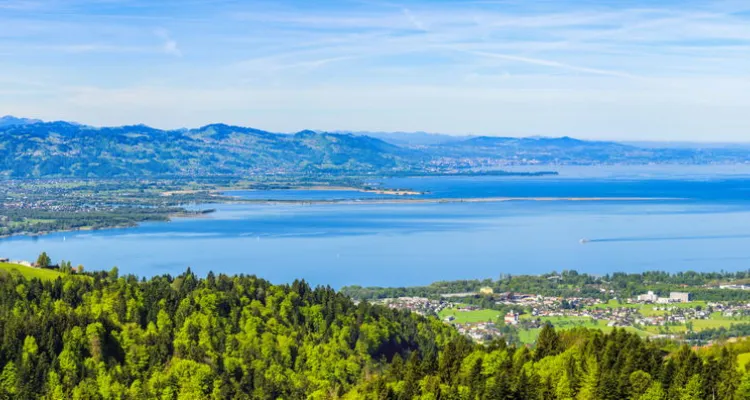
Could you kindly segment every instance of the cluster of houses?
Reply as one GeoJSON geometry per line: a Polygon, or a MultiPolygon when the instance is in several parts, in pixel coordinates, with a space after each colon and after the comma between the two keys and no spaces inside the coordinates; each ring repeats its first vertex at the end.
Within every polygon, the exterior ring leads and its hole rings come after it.
{"type": "Polygon", "coordinates": [[[454,308],[458,311],[472,311],[480,308],[474,305],[457,305],[447,299],[474,296],[478,294],[492,297],[496,304],[512,306],[513,310],[492,321],[469,323],[457,323],[454,316],[445,317],[444,322],[453,324],[459,332],[479,342],[483,342],[503,336],[504,326],[517,326],[522,330],[541,326],[545,317],[579,317],[602,321],[612,327],[643,326],[662,326],[676,324],[686,324],[693,320],[710,319],[712,313],[719,312],[725,317],[744,317],[750,315],[750,304],[730,303],[709,303],[704,306],[688,307],[678,304],[691,302],[691,294],[687,292],[670,292],[668,297],[661,297],[652,291],[624,301],[623,307],[595,307],[601,300],[587,297],[573,298],[564,298],[514,293],[493,293],[491,288],[484,288],[478,293],[457,293],[442,295],[441,300],[432,300],[420,297],[403,297],[383,300],[382,303],[392,308],[405,309],[424,315],[436,315],[445,308],[454,308]],[[627,304],[650,304],[654,312],[645,312],[643,307],[628,306],[627,304]],[[533,318],[521,318],[517,310],[526,310],[533,318]]]}
{"type": "Polygon", "coordinates": [[[458,332],[469,337],[475,341],[480,343],[502,337],[503,335],[494,322],[480,322],[478,323],[454,324],[458,332]]]}
{"type": "Polygon", "coordinates": [[[37,200],[33,201],[25,200],[12,200],[1,203],[4,208],[13,209],[40,210],[59,212],[79,212],[83,207],[91,211],[95,211],[99,209],[98,207],[91,205],[76,205],[60,204],[54,200],[37,200]]]}
{"type": "Polygon", "coordinates": [[[448,302],[440,300],[432,300],[422,297],[401,297],[397,298],[382,299],[381,303],[392,309],[403,309],[411,311],[421,315],[435,315],[450,305],[448,302]]]}
{"type": "Polygon", "coordinates": [[[712,302],[707,304],[708,309],[714,312],[720,312],[723,317],[735,318],[736,317],[745,317],[750,316],[750,303],[740,304],[730,304],[716,303],[712,302]]]}
{"type": "Polygon", "coordinates": [[[34,265],[35,264],[24,260],[11,260],[8,258],[0,258],[0,263],[8,263],[25,266],[29,267],[33,267],[34,265]]]}
{"type": "MultiPolygon", "coordinates": [[[[36,262],[31,262],[24,260],[12,260],[8,258],[2,257],[0,257],[0,263],[6,263],[36,268],[42,268],[35,263],[36,262]]],[[[46,267],[48,268],[46,269],[59,269],[59,265],[50,265],[46,267]]]]}
{"type": "Polygon", "coordinates": [[[594,320],[604,320],[608,321],[608,326],[631,326],[638,315],[637,309],[624,307],[618,308],[580,308],[564,309],[560,307],[555,308],[536,308],[531,311],[531,315],[538,318],[545,317],[571,317],[590,318],[594,320]]]}
{"type": "Polygon", "coordinates": [[[516,165],[520,164],[529,165],[535,165],[541,162],[536,159],[529,159],[521,157],[517,157],[510,159],[499,159],[488,157],[479,157],[475,158],[471,157],[458,158],[450,157],[441,157],[432,160],[425,169],[430,172],[460,172],[469,169],[496,167],[506,167],[509,165],[516,165]]]}
{"type": "Polygon", "coordinates": [[[662,326],[670,324],[683,324],[687,322],[692,319],[708,319],[708,314],[704,312],[699,312],[700,316],[691,317],[685,314],[669,314],[650,316],[642,317],[635,320],[635,324],[647,326],[662,326]]]}

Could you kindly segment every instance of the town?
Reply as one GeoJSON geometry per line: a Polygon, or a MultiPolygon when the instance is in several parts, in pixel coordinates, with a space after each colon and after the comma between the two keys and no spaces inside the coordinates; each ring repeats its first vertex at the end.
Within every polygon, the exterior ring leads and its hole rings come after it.
{"type": "Polygon", "coordinates": [[[496,339],[504,338],[526,344],[533,343],[541,327],[547,323],[561,329],[581,327],[605,330],[620,328],[635,332],[644,337],[687,340],[688,334],[709,329],[729,328],[736,324],[750,323],[750,302],[717,302],[693,301],[690,292],[667,292],[663,296],[651,291],[629,298],[622,299],[615,297],[607,301],[591,297],[553,297],[534,294],[512,293],[493,293],[492,288],[483,288],[476,292],[452,293],[441,294],[439,298],[409,297],[386,298],[376,301],[390,308],[407,310],[423,315],[437,316],[446,323],[452,325],[461,333],[479,342],[486,342],[496,339]],[[493,303],[491,308],[483,308],[470,302],[477,299],[489,299],[493,303]]]}

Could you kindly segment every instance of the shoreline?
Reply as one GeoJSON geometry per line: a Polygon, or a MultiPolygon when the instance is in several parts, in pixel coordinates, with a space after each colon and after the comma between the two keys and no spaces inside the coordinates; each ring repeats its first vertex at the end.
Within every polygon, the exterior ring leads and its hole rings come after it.
{"type": "Polygon", "coordinates": [[[346,191],[387,195],[398,196],[419,196],[429,193],[405,189],[392,189],[384,188],[380,189],[351,186],[323,185],[301,186],[298,185],[279,188],[266,188],[254,189],[250,188],[246,189],[216,189],[211,191],[212,194],[224,195],[225,197],[229,192],[236,191],[266,191],[270,192],[282,190],[311,191],[346,191]]]}
{"type": "Polygon", "coordinates": [[[312,191],[350,191],[355,192],[399,196],[416,196],[423,195],[427,193],[408,189],[391,189],[385,188],[379,189],[362,187],[348,186],[311,185],[313,186],[293,186],[273,188],[246,188],[228,187],[205,190],[194,189],[166,191],[161,193],[160,196],[167,197],[177,195],[185,195],[194,194],[202,192],[206,192],[215,197],[227,196],[227,193],[238,191],[267,191],[269,192],[283,190],[312,191]]]}
{"type": "MultiPolygon", "coordinates": [[[[402,198],[380,199],[333,199],[329,200],[271,199],[243,199],[236,196],[222,196],[226,197],[234,197],[234,200],[224,200],[213,202],[199,203],[199,205],[222,204],[288,205],[362,205],[385,204],[439,204],[462,203],[489,203],[512,202],[609,202],[624,201],[628,202],[635,201],[677,201],[686,200],[682,198],[654,197],[500,197],[448,198],[402,198]]],[[[166,220],[141,221],[130,224],[124,224],[94,228],[89,226],[77,228],[32,233],[26,232],[4,235],[0,235],[0,240],[25,236],[30,238],[50,235],[55,233],[134,228],[145,222],[170,222],[174,219],[195,219],[204,218],[217,211],[214,208],[207,212],[182,212],[169,214],[166,220]]],[[[324,190],[342,190],[341,187],[330,187],[324,190]]],[[[308,186],[306,190],[318,190],[308,186]]],[[[361,189],[357,191],[372,192],[361,189]]]]}
{"type": "MultiPolygon", "coordinates": [[[[23,232],[11,234],[0,235],[0,240],[21,237],[37,238],[39,237],[57,233],[74,232],[90,232],[104,230],[134,228],[145,222],[170,222],[174,219],[185,218],[203,218],[216,211],[212,209],[210,212],[199,212],[195,213],[185,212],[168,214],[166,220],[146,220],[130,223],[99,227],[95,228],[91,226],[86,226],[82,227],[49,231],[31,232],[23,232]]],[[[206,205],[210,203],[202,203],[206,205]]]]}
{"type": "Polygon", "coordinates": [[[624,201],[677,201],[686,200],[682,198],[654,197],[484,197],[450,198],[442,197],[440,198],[411,198],[389,199],[340,199],[320,200],[282,199],[244,199],[238,198],[235,200],[221,202],[221,204],[264,204],[268,205],[289,204],[312,205],[337,204],[423,204],[436,203],[440,204],[457,203],[490,203],[515,201],[538,202],[601,202],[624,201]]]}
{"type": "Polygon", "coordinates": [[[291,190],[327,191],[354,191],[364,193],[380,194],[384,195],[401,196],[418,196],[426,194],[428,192],[422,192],[406,189],[392,189],[384,188],[380,189],[370,188],[361,188],[346,186],[309,186],[305,187],[296,187],[291,190]]]}
{"type": "Polygon", "coordinates": [[[90,226],[81,227],[77,228],[63,229],[50,231],[43,231],[31,233],[32,232],[23,232],[6,235],[0,235],[0,240],[12,238],[21,236],[25,236],[31,238],[45,236],[52,234],[58,233],[73,232],[81,232],[102,230],[109,229],[120,229],[136,227],[139,223],[133,224],[123,224],[110,226],[99,228],[94,228],[90,226]]]}

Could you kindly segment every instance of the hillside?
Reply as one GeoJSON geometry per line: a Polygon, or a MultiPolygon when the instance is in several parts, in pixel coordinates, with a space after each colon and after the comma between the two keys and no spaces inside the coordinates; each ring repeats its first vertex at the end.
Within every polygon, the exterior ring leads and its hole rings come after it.
{"type": "Polygon", "coordinates": [[[52,280],[63,275],[59,272],[54,270],[29,267],[23,265],[8,263],[4,263],[0,262],[0,274],[6,273],[11,274],[19,274],[28,279],[38,278],[44,280],[52,280]]]}
{"type": "Polygon", "coordinates": [[[11,177],[37,177],[58,176],[91,177],[180,175],[250,175],[258,173],[336,173],[341,171],[365,173],[409,170],[418,166],[422,158],[414,152],[373,138],[305,131],[292,135],[271,133],[255,129],[217,124],[189,130],[160,130],[141,125],[117,127],[97,128],[61,122],[0,126],[0,149],[4,150],[0,163],[0,171],[11,177]]]}
{"type": "Polygon", "coordinates": [[[736,355],[749,352],[750,343],[745,341],[696,352],[685,346],[679,349],[669,343],[645,340],[618,328],[607,334],[580,328],[558,332],[548,324],[543,327],[533,348],[510,346],[500,340],[484,345],[475,344],[438,319],[362,302],[358,304],[327,287],[312,288],[299,280],[290,285],[276,285],[252,276],[210,275],[202,280],[189,271],[177,277],[162,276],[144,280],[134,276],[119,277],[115,269],[91,274],[92,279],[81,280],[73,276],[47,282],[0,275],[0,398],[91,399],[406,399],[605,399],[746,399],[750,392],[750,374],[741,372],[736,355]]]}

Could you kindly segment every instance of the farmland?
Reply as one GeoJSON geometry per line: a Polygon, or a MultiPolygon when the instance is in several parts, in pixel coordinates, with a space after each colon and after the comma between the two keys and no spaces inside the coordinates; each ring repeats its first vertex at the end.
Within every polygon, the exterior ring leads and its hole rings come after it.
{"type": "Polygon", "coordinates": [[[487,321],[495,322],[499,319],[503,319],[499,311],[488,309],[470,310],[466,311],[453,308],[448,308],[441,311],[438,315],[443,320],[450,316],[455,318],[452,322],[460,324],[468,323],[489,322],[487,321]]]}

